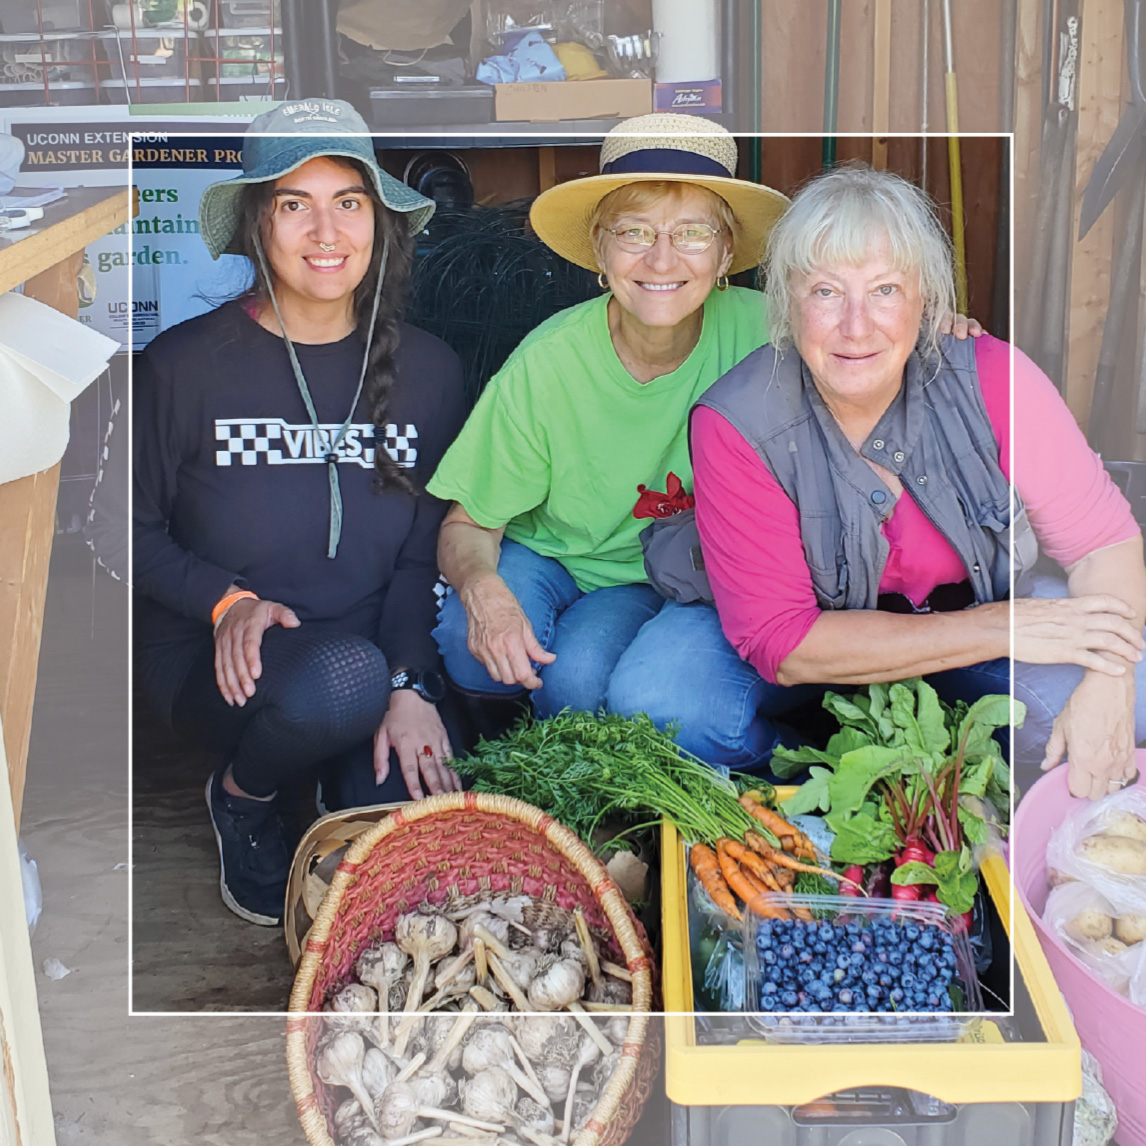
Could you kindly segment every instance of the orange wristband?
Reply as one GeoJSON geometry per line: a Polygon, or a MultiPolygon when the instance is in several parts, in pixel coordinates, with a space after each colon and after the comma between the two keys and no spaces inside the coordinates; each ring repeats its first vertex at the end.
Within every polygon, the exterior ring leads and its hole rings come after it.
{"type": "Polygon", "coordinates": [[[213,626],[217,626],[224,615],[231,606],[241,599],[259,599],[254,592],[242,590],[227,595],[217,602],[212,611],[211,618],[213,626]]]}

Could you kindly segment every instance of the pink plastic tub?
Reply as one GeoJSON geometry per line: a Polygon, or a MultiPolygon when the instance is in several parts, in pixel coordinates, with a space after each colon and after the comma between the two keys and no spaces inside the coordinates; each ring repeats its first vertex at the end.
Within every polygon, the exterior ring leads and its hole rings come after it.
{"type": "MultiPolygon", "coordinates": [[[[1116,1138],[1119,1146],[1146,1146],[1146,1011],[1133,1005],[1075,960],[1061,940],[1042,925],[1041,916],[1048,893],[1045,854],[1051,832],[1075,809],[1086,803],[1069,796],[1066,766],[1059,767],[1038,781],[1021,801],[1016,812],[1011,852],[1016,890],[1029,913],[1057,983],[1071,1011],[1082,1046],[1095,1056],[1102,1067],[1105,1085],[1117,1107],[1119,1123],[1116,1138]]],[[[1140,773],[1146,772],[1146,749],[1137,752],[1140,773]]]]}

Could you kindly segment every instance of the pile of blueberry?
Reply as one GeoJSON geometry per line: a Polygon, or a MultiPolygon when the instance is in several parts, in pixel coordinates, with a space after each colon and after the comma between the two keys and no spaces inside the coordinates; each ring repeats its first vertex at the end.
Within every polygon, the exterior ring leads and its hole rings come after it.
{"type": "Polygon", "coordinates": [[[949,989],[954,981],[957,961],[951,934],[938,926],[909,919],[880,918],[858,922],[762,920],[755,939],[759,973],[759,1008],[765,1012],[948,1012],[953,1009],[949,989]]]}

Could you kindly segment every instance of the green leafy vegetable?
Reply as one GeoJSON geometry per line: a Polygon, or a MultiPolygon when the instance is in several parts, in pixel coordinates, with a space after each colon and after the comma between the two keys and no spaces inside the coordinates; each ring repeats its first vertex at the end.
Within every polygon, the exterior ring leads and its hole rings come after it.
{"type": "Polygon", "coordinates": [[[749,828],[770,836],[737,802],[737,785],[676,745],[672,728],[662,733],[644,713],[629,719],[610,714],[595,715],[567,710],[554,717],[536,721],[526,717],[499,740],[481,739],[471,754],[454,762],[457,772],[473,781],[474,790],[512,796],[544,809],[590,844],[596,830],[606,821],[635,829],[667,818],[674,823],[688,842],[712,842],[724,835],[740,840],[749,828]]]}
{"type": "MultiPolygon", "coordinates": [[[[870,685],[847,696],[828,691],[822,704],[842,724],[825,749],[775,749],[772,770],[790,775],[812,762],[809,778],[783,806],[789,814],[820,810],[836,835],[831,854],[836,862],[868,864],[888,859],[912,839],[924,840],[936,854],[963,855],[966,844],[977,845],[987,841],[989,821],[1005,830],[1010,807],[1010,774],[993,733],[1013,720],[1020,726],[1026,713],[1021,704],[1004,695],[986,696],[971,704],[946,705],[926,681],[916,678],[900,682],[870,685]]],[[[946,897],[961,904],[976,877],[971,871],[942,877],[946,897]]],[[[925,864],[905,865],[923,883],[928,879],[920,870],[925,864]]]]}

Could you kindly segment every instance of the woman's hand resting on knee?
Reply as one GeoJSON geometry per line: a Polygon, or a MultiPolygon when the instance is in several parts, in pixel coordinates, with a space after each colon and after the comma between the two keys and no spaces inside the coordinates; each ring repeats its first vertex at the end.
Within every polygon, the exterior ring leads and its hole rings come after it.
{"type": "Polygon", "coordinates": [[[1132,671],[1132,666],[1142,659],[1142,649],[1146,647],[1141,630],[1133,622],[1135,612],[1131,605],[1106,593],[1060,598],[1023,598],[1014,600],[1013,658],[1021,662],[1035,664],[1072,664],[1109,676],[1121,677],[1132,671]]]}
{"type": "Polygon", "coordinates": [[[1068,761],[1068,786],[1071,794],[1078,798],[1101,799],[1135,775],[1135,684],[1133,676],[1118,679],[1087,672],[1055,720],[1041,767],[1045,772],[1058,765],[1065,757],[1068,761]]]}
{"type": "Polygon", "coordinates": [[[411,690],[404,689],[392,691],[386,714],[374,737],[374,767],[377,784],[382,784],[390,773],[390,748],[395,750],[410,795],[414,800],[423,798],[423,779],[430,795],[463,790],[460,779],[447,763],[453,757],[449,739],[436,707],[411,690]]]}
{"type": "Polygon", "coordinates": [[[530,623],[517,599],[499,576],[494,574],[471,582],[461,595],[468,622],[467,644],[470,652],[485,668],[492,680],[504,684],[519,684],[529,689],[539,689],[543,685],[532,664],[548,665],[555,661],[556,655],[544,649],[537,640],[530,623]]]}
{"type": "Polygon", "coordinates": [[[248,598],[237,601],[226,610],[215,628],[215,672],[219,690],[228,705],[241,707],[255,694],[256,684],[262,670],[260,651],[264,631],[276,624],[288,629],[299,627],[301,622],[290,608],[278,602],[248,598]]]}

